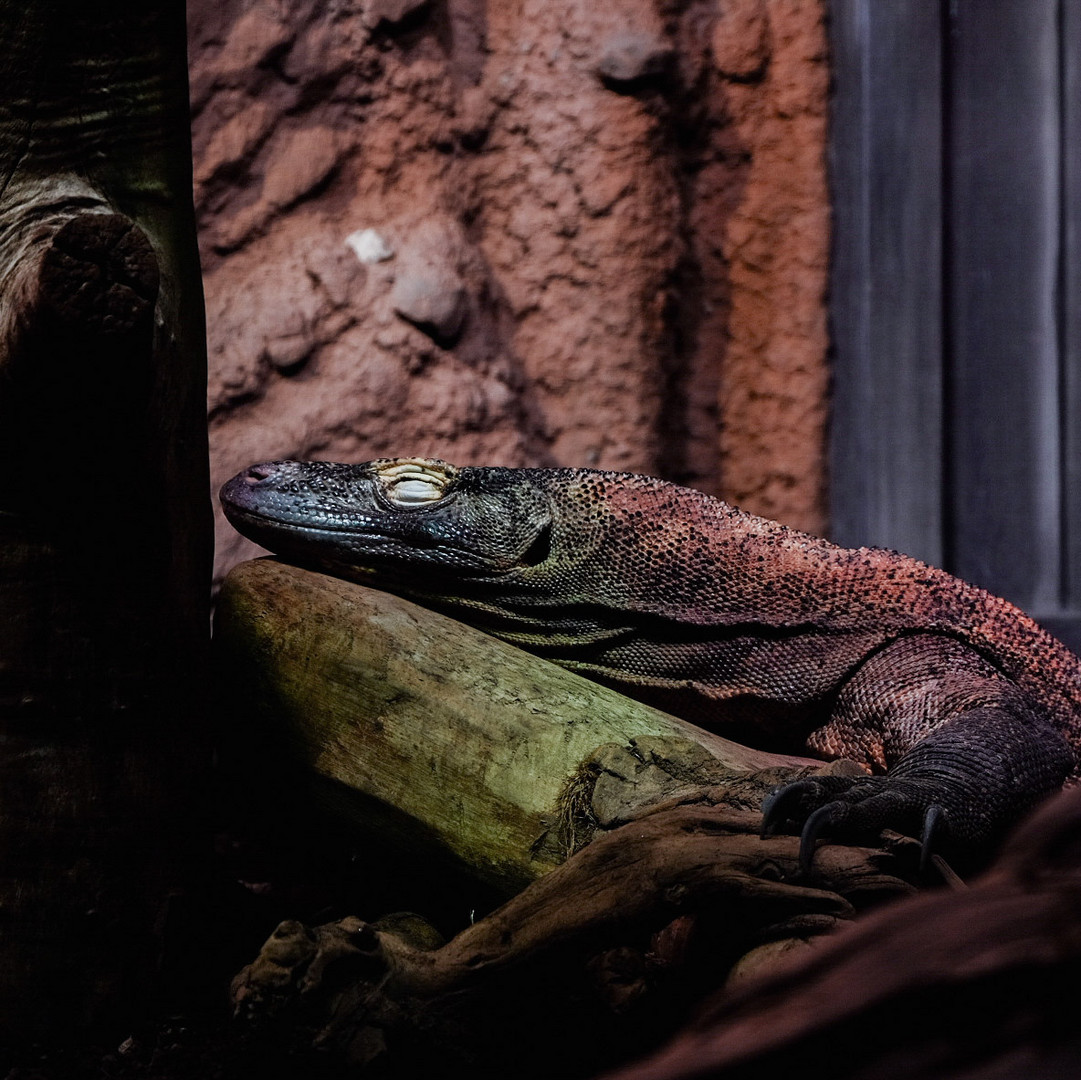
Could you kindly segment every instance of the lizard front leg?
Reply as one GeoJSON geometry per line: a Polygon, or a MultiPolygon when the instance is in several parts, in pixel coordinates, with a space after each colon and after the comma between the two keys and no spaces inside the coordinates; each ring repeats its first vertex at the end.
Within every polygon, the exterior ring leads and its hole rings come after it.
{"type": "Polygon", "coordinates": [[[843,838],[869,837],[886,827],[930,841],[932,832],[943,832],[950,849],[972,853],[988,847],[1028,808],[1061,785],[1074,766],[1074,756],[1039,702],[962,642],[929,633],[897,639],[868,658],[841,687],[828,722],[808,736],[808,749],[827,757],[848,757],[867,762],[883,775],[810,779],[776,789],[764,803],[764,833],[789,820],[803,825],[803,863],[810,862],[816,838],[825,831],[843,838]]]}

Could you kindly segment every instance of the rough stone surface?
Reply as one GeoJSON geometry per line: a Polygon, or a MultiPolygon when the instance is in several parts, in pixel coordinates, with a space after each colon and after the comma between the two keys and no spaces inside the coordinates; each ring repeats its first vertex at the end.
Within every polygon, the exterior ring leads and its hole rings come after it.
{"type": "Polygon", "coordinates": [[[394,26],[415,16],[428,6],[429,0],[367,0],[363,9],[366,23],[371,26],[377,26],[384,22],[394,26]]]}
{"type": "Polygon", "coordinates": [[[711,38],[711,45],[714,63],[721,74],[732,79],[745,80],[762,76],[765,65],[770,58],[769,18],[766,0],[718,0],[718,17],[714,23],[711,38]]]}
{"type": "MultiPolygon", "coordinates": [[[[720,494],[745,507],[817,531],[824,527],[824,435],[827,392],[825,294],[828,230],[824,151],[827,81],[823,0],[624,0],[608,5],[579,0],[317,3],[308,0],[191,0],[189,5],[196,188],[209,323],[212,469],[215,485],[254,460],[288,456],[357,460],[384,455],[432,455],[460,463],[563,464],[651,472],[720,494]],[[362,262],[348,239],[371,228],[393,256],[362,262]],[[604,65],[636,59],[641,74],[618,82],[602,77],[604,65]]],[[[219,571],[255,550],[219,523],[219,571]]]]}

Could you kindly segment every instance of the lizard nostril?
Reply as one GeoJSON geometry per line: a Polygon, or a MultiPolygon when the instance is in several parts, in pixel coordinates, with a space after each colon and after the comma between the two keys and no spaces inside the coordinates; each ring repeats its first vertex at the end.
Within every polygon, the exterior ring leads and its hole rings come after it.
{"type": "Polygon", "coordinates": [[[249,468],[244,476],[246,482],[253,485],[268,478],[271,474],[271,470],[265,466],[261,465],[256,465],[249,468]]]}

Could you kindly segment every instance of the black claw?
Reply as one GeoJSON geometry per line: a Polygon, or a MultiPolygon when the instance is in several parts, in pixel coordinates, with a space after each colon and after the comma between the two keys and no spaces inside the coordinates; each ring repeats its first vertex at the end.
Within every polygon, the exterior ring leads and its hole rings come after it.
{"type": "Polygon", "coordinates": [[[948,816],[941,805],[934,803],[928,806],[924,814],[920,840],[921,848],[919,870],[922,876],[927,870],[933,853],[933,844],[936,834],[941,835],[948,830],[948,816]]]}
{"type": "Polygon", "coordinates": [[[835,801],[818,808],[807,817],[801,833],[798,864],[801,872],[806,873],[810,870],[817,841],[822,833],[834,822],[838,810],[843,809],[843,803],[835,801]]]}
{"type": "Polygon", "coordinates": [[[804,781],[795,781],[775,788],[764,799],[762,805],[762,820],[760,836],[763,840],[771,835],[789,816],[786,811],[796,804],[803,795],[811,791],[813,786],[804,781]]]}
{"type": "Polygon", "coordinates": [[[762,818],[760,832],[760,839],[765,839],[773,833],[779,821],[777,813],[777,806],[781,798],[782,788],[777,788],[768,793],[764,799],[761,806],[762,818]]]}

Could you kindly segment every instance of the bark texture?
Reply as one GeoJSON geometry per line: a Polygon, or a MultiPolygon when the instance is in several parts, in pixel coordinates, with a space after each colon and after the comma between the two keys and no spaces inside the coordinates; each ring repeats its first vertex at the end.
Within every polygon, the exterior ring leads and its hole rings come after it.
{"type": "MultiPolygon", "coordinates": [[[[824,155],[827,70],[823,0],[702,0],[678,5],[654,0],[395,3],[373,0],[343,5],[196,0],[190,7],[196,186],[210,330],[210,407],[213,472],[217,484],[253,461],[292,456],[360,461],[382,455],[430,455],[462,463],[594,465],[664,475],[813,532],[824,529],[825,302],[828,221],[824,155]]],[[[219,523],[219,572],[255,549],[219,523]]]]}
{"type": "Polygon", "coordinates": [[[751,979],[852,917],[859,908],[911,889],[896,873],[902,864],[881,852],[835,847],[823,851],[812,880],[800,880],[796,870],[798,841],[791,837],[758,839],[756,811],[734,808],[741,796],[721,785],[689,805],[659,807],[596,839],[571,859],[440,948],[397,929],[350,918],[311,930],[294,921],[281,924],[253,962],[234,979],[233,999],[239,1014],[257,1025],[273,1018],[286,1032],[299,1021],[315,1028],[315,1041],[352,1062],[398,1077],[429,1076],[434,1068],[475,1076],[584,1077],[641,1054],[682,1025],[704,995],[726,982],[751,979]]]}
{"type": "Polygon", "coordinates": [[[183,7],[165,2],[140,6],[7,0],[0,4],[0,608],[0,910],[0,1050],[38,1037],[54,1045],[137,1007],[161,949],[154,928],[180,875],[177,853],[196,739],[189,718],[197,709],[205,666],[209,523],[201,400],[205,360],[201,295],[191,207],[183,7]]]}

